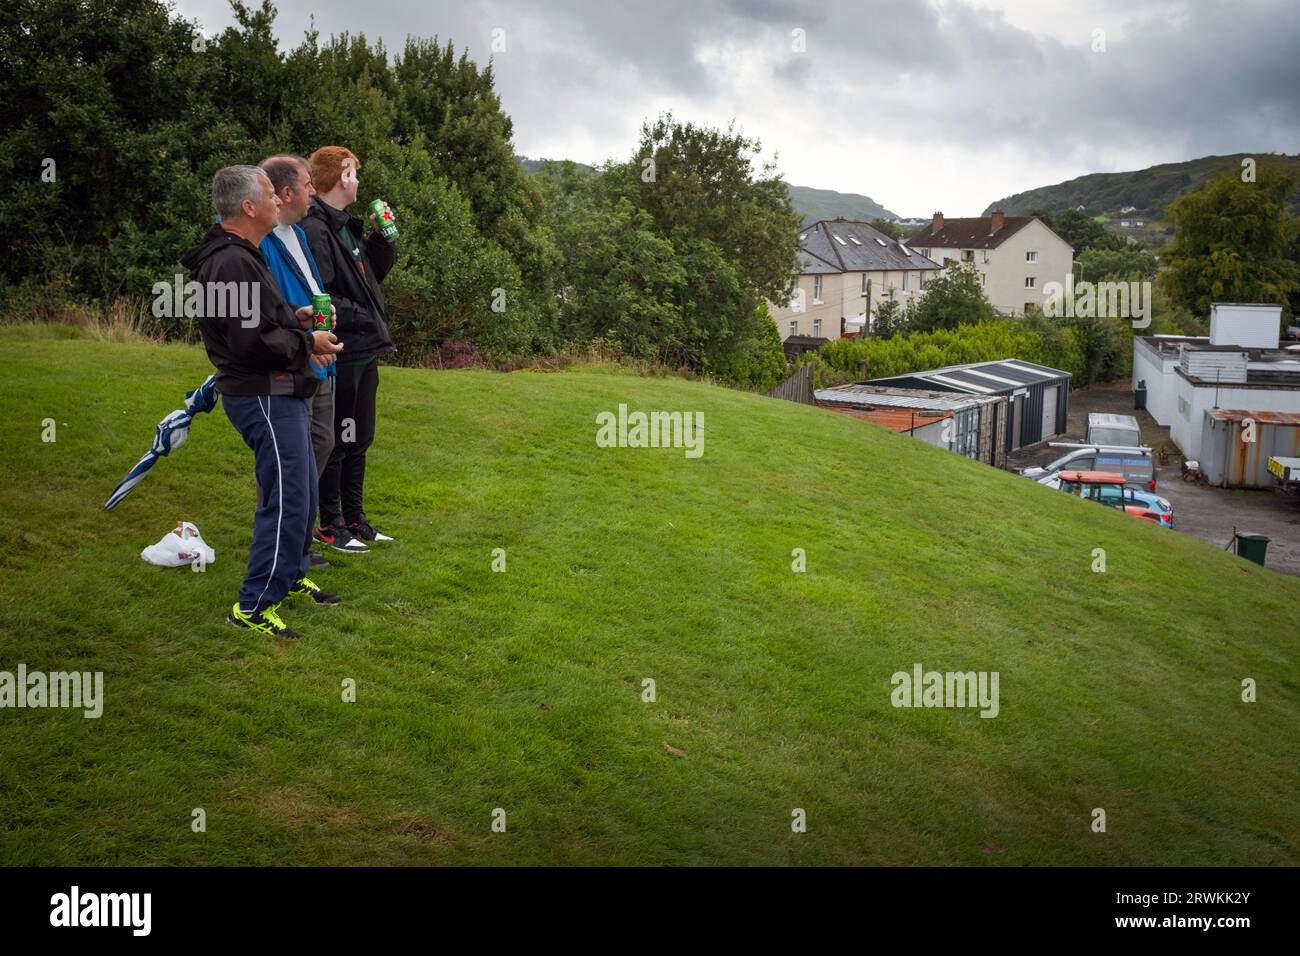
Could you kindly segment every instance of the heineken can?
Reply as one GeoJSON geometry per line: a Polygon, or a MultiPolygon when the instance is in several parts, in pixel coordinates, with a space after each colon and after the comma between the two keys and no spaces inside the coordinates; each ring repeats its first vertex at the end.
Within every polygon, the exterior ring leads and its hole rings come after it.
{"type": "Polygon", "coordinates": [[[374,215],[378,226],[383,236],[388,239],[395,239],[399,234],[391,212],[384,201],[380,199],[375,199],[369,205],[369,209],[374,215]]]}
{"type": "Polygon", "coordinates": [[[333,319],[330,296],[325,294],[312,295],[312,318],[314,331],[333,331],[333,319]]]}

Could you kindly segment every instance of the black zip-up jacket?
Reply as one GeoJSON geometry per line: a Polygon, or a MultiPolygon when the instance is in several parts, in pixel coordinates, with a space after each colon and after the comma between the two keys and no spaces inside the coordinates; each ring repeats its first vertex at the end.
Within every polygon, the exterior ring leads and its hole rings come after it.
{"type": "Polygon", "coordinates": [[[197,320],[209,359],[218,371],[216,386],[218,393],[237,396],[280,395],[307,398],[315,393],[317,381],[308,361],[314,345],[311,334],[301,328],[292,308],[285,303],[258,247],[215,223],[196,247],[184,255],[180,262],[190,270],[192,279],[201,284],[204,304],[222,297],[208,294],[210,283],[234,283],[235,296],[211,311],[231,313],[226,317],[205,314],[209,309],[203,308],[197,320]],[[257,323],[230,306],[231,301],[251,306],[254,283],[257,289],[257,323]]]}
{"type": "Polygon", "coordinates": [[[335,333],[345,347],[338,357],[345,361],[353,361],[378,354],[396,352],[396,347],[386,321],[384,301],[379,284],[389,272],[395,260],[394,245],[374,230],[366,238],[362,221],[313,197],[307,214],[299,224],[304,230],[327,292],[337,310],[335,333]],[[361,254],[360,265],[341,235],[341,229],[349,229],[361,254]]]}

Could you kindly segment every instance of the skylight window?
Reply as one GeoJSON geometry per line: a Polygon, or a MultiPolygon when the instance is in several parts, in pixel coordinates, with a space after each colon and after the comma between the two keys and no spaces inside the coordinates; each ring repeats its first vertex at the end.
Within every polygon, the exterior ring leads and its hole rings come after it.
{"type": "Polygon", "coordinates": [[[863,245],[855,236],[850,236],[849,238],[851,242],[852,242],[856,245],[863,245]]]}
{"type": "Polygon", "coordinates": [[[832,234],[835,241],[842,245],[847,245],[843,238],[837,235],[832,234]]]}
{"type": "Polygon", "coordinates": [[[876,240],[875,240],[881,247],[885,247],[886,243],[882,239],[876,238],[876,240]]]}

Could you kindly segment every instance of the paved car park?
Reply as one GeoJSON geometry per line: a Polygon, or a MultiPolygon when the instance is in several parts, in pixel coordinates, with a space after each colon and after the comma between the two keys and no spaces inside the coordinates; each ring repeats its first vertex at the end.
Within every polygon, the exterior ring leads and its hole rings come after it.
{"type": "MultiPolygon", "coordinates": [[[[1181,480],[1182,456],[1169,437],[1169,429],[1158,425],[1148,412],[1134,410],[1131,384],[1126,380],[1091,386],[1070,392],[1067,434],[1055,440],[1065,442],[1084,442],[1089,412],[1105,412],[1136,416],[1142,429],[1143,442],[1157,454],[1163,449],[1167,454],[1167,464],[1156,463],[1157,491],[1173,505],[1176,531],[1187,533],[1223,549],[1233,540],[1233,530],[1253,532],[1269,536],[1266,567],[1284,573],[1300,576],[1300,496],[1279,491],[1229,490],[1181,480]]],[[[1008,467],[1014,469],[1045,465],[1066,452],[1044,442],[1015,451],[1008,456],[1008,467]]]]}

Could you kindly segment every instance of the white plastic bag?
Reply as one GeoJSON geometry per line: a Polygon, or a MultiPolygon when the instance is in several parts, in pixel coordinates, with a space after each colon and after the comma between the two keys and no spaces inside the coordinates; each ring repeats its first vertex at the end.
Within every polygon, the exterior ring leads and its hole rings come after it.
{"type": "Polygon", "coordinates": [[[198,561],[200,567],[215,563],[215,551],[204,542],[196,526],[183,520],[178,526],[167,534],[157,543],[142,549],[141,558],[151,564],[166,567],[179,567],[193,564],[198,561]]]}

